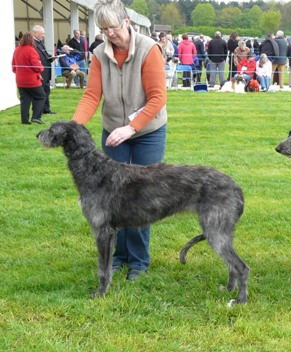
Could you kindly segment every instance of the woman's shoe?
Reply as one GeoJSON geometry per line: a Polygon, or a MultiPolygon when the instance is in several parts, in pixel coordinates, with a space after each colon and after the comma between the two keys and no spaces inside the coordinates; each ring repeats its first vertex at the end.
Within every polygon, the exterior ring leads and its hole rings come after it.
{"type": "Polygon", "coordinates": [[[126,279],[132,281],[136,280],[138,277],[146,272],[146,270],[132,269],[133,268],[129,269],[126,279]]]}
{"type": "Polygon", "coordinates": [[[120,271],[121,271],[122,267],[121,265],[113,265],[111,269],[112,275],[120,271]]]}

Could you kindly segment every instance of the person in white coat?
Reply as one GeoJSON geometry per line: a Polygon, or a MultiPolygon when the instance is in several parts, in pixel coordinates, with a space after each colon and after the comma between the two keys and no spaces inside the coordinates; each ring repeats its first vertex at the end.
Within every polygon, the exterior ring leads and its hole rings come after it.
{"type": "Polygon", "coordinates": [[[272,73],[272,64],[265,53],[262,53],[259,60],[257,61],[256,66],[256,74],[261,86],[262,91],[268,91],[270,84],[272,73]]]}

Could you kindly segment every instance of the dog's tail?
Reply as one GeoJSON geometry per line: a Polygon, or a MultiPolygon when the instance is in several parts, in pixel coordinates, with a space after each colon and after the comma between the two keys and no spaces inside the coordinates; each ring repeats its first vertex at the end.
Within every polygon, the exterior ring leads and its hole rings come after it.
{"type": "Polygon", "coordinates": [[[189,241],[181,250],[179,254],[179,258],[181,263],[184,264],[186,264],[186,256],[189,249],[195,244],[201,241],[206,239],[207,238],[203,235],[205,234],[200,234],[189,241]]]}

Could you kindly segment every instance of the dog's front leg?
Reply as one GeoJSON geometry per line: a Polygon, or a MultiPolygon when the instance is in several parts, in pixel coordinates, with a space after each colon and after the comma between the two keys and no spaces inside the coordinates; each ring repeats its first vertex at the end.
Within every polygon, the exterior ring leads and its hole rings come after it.
{"type": "Polygon", "coordinates": [[[110,285],[111,279],[111,264],[112,260],[113,248],[115,241],[116,231],[109,226],[104,226],[97,229],[93,229],[96,237],[96,242],[98,250],[98,267],[99,285],[99,289],[93,293],[93,299],[97,296],[104,296],[108,289],[110,285]]]}

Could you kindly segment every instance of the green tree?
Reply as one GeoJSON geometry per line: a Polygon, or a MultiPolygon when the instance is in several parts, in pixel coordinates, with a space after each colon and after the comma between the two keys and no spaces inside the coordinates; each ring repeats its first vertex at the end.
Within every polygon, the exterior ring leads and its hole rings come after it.
{"type": "Polygon", "coordinates": [[[242,13],[241,9],[240,9],[237,7],[227,7],[217,12],[217,20],[216,24],[219,26],[227,28],[233,28],[235,25],[236,18],[242,13]]]}
{"type": "Polygon", "coordinates": [[[288,2],[282,6],[281,14],[282,14],[281,22],[281,26],[283,30],[287,30],[290,31],[291,29],[291,20],[290,22],[291,14],[291,2],[288,2]]]}
{"type": "Polygon", "coordinates": [[[234,22],[235,27],[242,28],[252,28],[252,22],[251,18],[248,14],[248,12],[244,12],[237,16],[234,22]]]}
{"type": "Polygon", "coordinates": [[[182,25],[183,21],[181,14],[179,10],[175,4],[172,3],[161,7],[163,8],[162,9],[161,14],[161,23],[164,24],[170,25],[174,28],[182,25]]]}
{"type": "Polygon", "coordinates": [[[281,22],[281,15],[280,11],[276,10],[269,10],[262,14],[260,21],[260,28],[265,32],[275,32],[279,29],[281,22]]]}
{"type": "Polygon", "coordinates": [[[147,3],[150,14],[149,17],[153,23],[157,20],[159,20],[161,16],[161,6],[155,1],[157,0],[147,0],[147,3]]]}
{"type": "Polygon", "coordinates": [[[144,0],[134,0],[130,8],[138,13],[143,15],[147,17],[149,17],[150,14],[147,2],[144,0]]]}
{"type": "Polygon", "coordinates": [[[191,17],[191,13],[197,4],[196,5],[194,0],[177,0],[178,5],[180,9],[182,16],[184,20],[185,24],[190,26],[192,23],[191,17]]]}
{"type": "Polygon", "coordinates": [[[254,28],[259,28],[260,25],[259,25],[262,14],[263,16],[263,12],[258,5],[254,5],[247,13],[250,18],[251,22],[251,27],[254,28]]]}
{"type": "Polygon", "coordinates": [[[212,4],[198,4],[194,9],[191,14],[191,16],[192,22],[194,26],[212,26],[215,24],[216,20],[216,16],[214,8],[212,4]]]}

